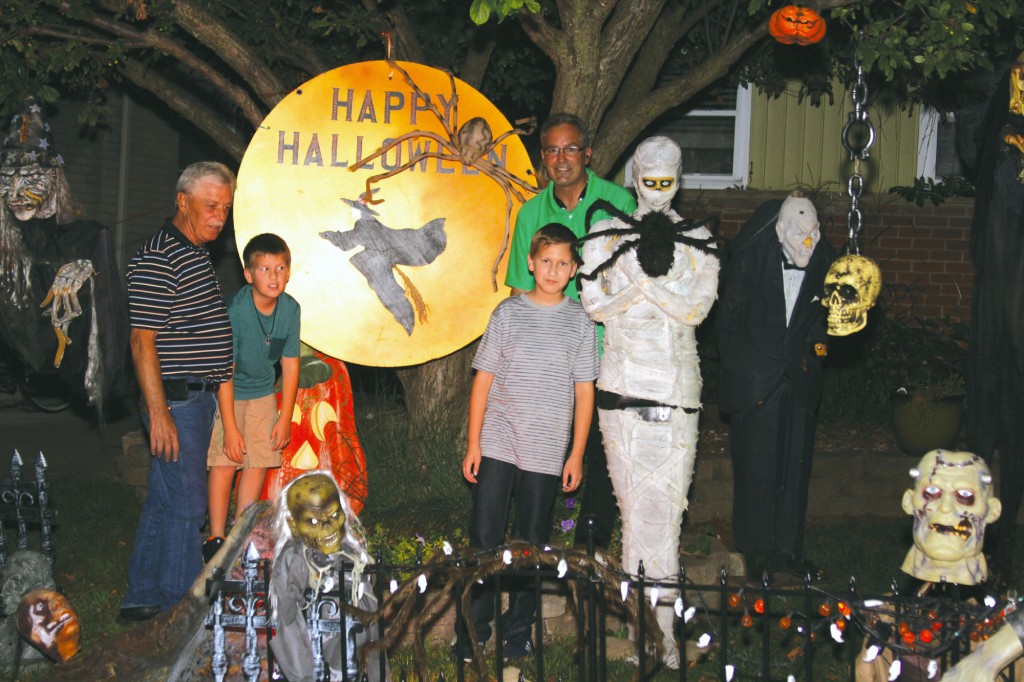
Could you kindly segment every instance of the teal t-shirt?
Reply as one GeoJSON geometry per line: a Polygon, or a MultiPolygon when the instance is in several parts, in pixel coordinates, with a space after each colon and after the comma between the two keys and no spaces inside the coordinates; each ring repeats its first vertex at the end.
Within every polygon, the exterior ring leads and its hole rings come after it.
{"type": "MultiPolygon", "coordinates": [[[[586,171],[588,180],[584,195],[571,213],[555,200],[553,183],[549,183],[547,187],[523,205],[518,213],[511,244],[509,262],[505,279],[506,286],[529,291],[536,286],[529,269],[527,259],[533,235],[541,228],[551,223],[557,223],[567,226],[578,237],[582,237],[587,233],[586,214],[596,199],[604,199],[623,212],[630,215],[638,208],[635,198],[623,187],[598,177],[588,167],[586,171]]],[[[575,300],[579,300],[576,278],[572,278],[566,289],[565,294],[575,300]]],[[[591,225],[612,217],[606,211],[597,211],[592,219],[591,225]]],[[[604,325],[597,324],[599,350],[603,343],[604,325]]]]}
{"type": "Polygon", "coordinates": [[[245,285],[229,301],[227,308],[233,331],[233,352],[235,365],[234,380],[234,396],[236,400],[249,400],[273,394],[275,390],[275,364],[283,357],[291,358],[299,356],[300,306],[289,294],[283,293],[278,297],[275,312],[268,316],[263,315],[258,312],[252,299],[251,285],[245,285]]]}

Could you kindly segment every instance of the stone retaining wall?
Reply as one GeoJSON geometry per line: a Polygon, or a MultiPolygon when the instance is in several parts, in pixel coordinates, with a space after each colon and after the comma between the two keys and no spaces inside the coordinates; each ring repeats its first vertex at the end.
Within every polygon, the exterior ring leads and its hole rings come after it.
{"type": "MultiPolygon", "coordinates": [[[[883,444],[879,447],[835,448],[814,451],[807,515],[810,520],[869,515],[888,518],[898,518],[906,516],[901,507],[902,494],[911,484],[909,470],[918,463],[918,458],[904,454],[893,445],[883,444]]],[[[730,519],[732,512],[732,464],[722,424],[716,424],[710,427],[723,433],[712,447],[704,438],[698,448],[697,461],[686,519],[688,523],[702,523],[717,519],[730,519]]],[[[996,491],[999,484],[998,457],[991,467],[996,491]]],[[[1024,524],[1024,504],[1017,515],[1017,524],[1024,524]]]]}

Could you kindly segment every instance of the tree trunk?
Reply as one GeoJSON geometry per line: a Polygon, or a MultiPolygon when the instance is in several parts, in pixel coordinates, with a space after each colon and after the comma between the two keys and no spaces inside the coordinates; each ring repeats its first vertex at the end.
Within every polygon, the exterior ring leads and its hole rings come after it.
{"type": "Polygon", "coordinates": [[[472,379],[472,362],[479,342],[475,341],[466,347],[447,356],[418,365],[398,370],[397,375],[402,384],[408,416],[408,453],[417,468],[422,469],[427,466],[429,448],[439,446],[454,450],[452,466],[456,466],[461,460],[466,441],[469,398],[472,379]]]}

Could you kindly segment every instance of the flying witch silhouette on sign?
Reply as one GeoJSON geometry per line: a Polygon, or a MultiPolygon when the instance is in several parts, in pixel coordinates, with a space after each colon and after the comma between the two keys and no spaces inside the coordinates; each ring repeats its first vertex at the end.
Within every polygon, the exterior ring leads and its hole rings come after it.
{"type": "Polygon", "coordinates": [[[345,252],[362,245],[362,250],[350,257],[349,261],[363,276],[380,301],[409,335],[413,332],[415,319],[425,322],[429,308],[412,282],[397,266],[421,266],[431,264],[444,250],[448,241],[444,229],[445,218],[435,218],[418,229],[393,229],[381,223],[376,212],[359,202],[341,199],[360,214],[353,229],[346,231],[321,232],[320,236],[345,252]],[[401,278],[404,286],[400,286],[395,279],[396,275],[401,278]]]}

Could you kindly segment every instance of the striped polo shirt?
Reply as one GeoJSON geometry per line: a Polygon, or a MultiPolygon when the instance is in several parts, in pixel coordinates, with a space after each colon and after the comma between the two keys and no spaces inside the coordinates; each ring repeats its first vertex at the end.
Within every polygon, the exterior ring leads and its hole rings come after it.
{"type": "Polygon", "coordinates": [[[232,375],[232,330],[208,251],[205,247],[194,245],[168,220],[161,230],[145,242],[130,262],[127,269],[127,283],[130,323],[131,328],[157,330],[156,345],[162,375],[166,377],[195,376],[217,383],[227,380],[232,375]]]}

